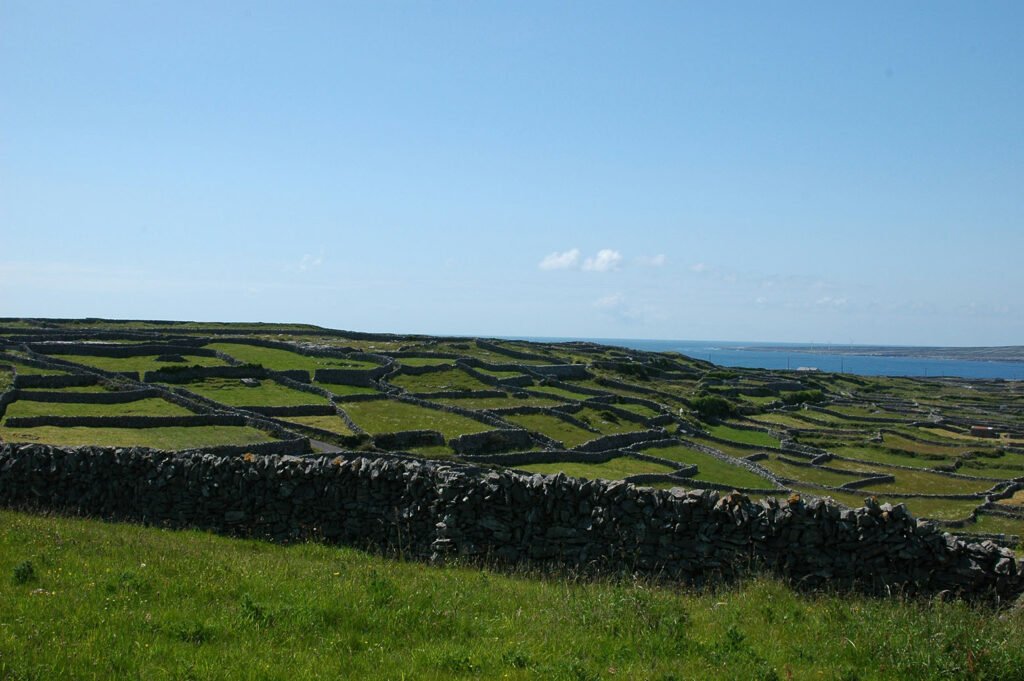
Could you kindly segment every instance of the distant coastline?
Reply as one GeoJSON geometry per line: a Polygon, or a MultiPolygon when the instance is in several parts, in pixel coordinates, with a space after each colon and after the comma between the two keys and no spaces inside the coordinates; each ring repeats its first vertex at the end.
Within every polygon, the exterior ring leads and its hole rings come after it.
{"type": "Polygon", "coordinates": [[[1024,380],[1024,346],[984,347],[934,347],[791,344],[753,342],[590,338],[550,337],[507,337],[511,339],[551,342],[592,342],[639,350],[659,352],[676,352],[724,366],[781,370],[816,369],[825,372],[845,373],[870,376],[952,377],[971,379],[991,379],[1024,380]]]}
{"type": "MultiPolygon", "coordinates": [[[[900,357],[962,361],[997,362],[1024,362],[1024,346],[974,347],[883,346],[868,345],[809,345],[801,347],[801,352],[812,354],[889,357],[900,357]]],[[[759,351],[781,352],[792,352],[793,346],[769,345],[757,345],[759,351]]]]}

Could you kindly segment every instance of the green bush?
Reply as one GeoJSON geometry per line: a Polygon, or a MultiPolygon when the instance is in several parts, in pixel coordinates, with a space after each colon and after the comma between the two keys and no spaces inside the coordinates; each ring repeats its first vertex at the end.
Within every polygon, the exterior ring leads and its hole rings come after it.
{"type": "Polygon", "coordinates": [[[734,408],[733,404],[724,398],[718,396],[706,395],[697,398],[692,401],[692,407],[697,413],[700,419],[704,421],[723,419],[727,418],[734,413],[734,408]]]}
{"type": "Polygon", "coordinates": [[[25,584],[35,580],[35,571],[31,562],[27,561],[23,561],[15,566],[13,570],[13,579],[15,584],[25,584]]]}
{"type": "Polygon", "coordinates": [[[824,402],[826,398],[824,394],[821,390],[805,390],[793,392],[784,393],[781,398],[784,403],[788,405],[794,405],[808,403],[815,404],[824,402]]]}

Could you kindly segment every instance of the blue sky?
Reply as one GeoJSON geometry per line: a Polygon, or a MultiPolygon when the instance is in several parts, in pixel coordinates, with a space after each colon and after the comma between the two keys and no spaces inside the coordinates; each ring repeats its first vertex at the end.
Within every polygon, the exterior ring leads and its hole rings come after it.
{"type": "Polygon", "coordinates": [[[1022,3],[673,3],[526,2],[78,3],[0,2],[0,315],[294,321],[361,330],[428,333],[966,345],[1024,344],[1024,52],[1022,3]]]}

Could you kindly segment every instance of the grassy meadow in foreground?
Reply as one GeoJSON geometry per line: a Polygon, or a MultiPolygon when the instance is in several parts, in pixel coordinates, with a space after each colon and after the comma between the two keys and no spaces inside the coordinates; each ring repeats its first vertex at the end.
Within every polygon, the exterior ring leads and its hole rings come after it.
{"type": "Polygon", "coordinates": [[[351,549],[312,545],[280,546],[189,531],[176,531],[1,511],[0,516],[0,679],[294,679],[317,678],[406,679],[495,678],[524,679],[876,679],[1024,679],[1024,613],[1010,611],[1004,619],[988,608],[961,603],[800,594],[767,577],[702,592],[636,582],[511,575],[464,566],[437,567],[377,557],[351,549]]]}

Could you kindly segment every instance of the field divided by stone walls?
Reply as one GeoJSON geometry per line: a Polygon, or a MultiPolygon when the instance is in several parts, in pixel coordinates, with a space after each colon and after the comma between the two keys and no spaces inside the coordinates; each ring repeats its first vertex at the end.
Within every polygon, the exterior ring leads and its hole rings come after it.
{"type": "Polygon", "coordinates": [[[804,504],[825,496],[846,508],[899,506],[965,539],[1015,548],[1024,520],[1024,391],[1018,382],[888,378],[723,368],[679,355],[641,352],[587,343],[546,344],[484,339],[380,335],[298,326],[39,320],[4,320],[0,327],[0,440],[10,443],[205,452],[213,456],[273,456],[424,459],[462,466],[616,481],[657,489],[710,490],[778,504],[804,504]],[[991,428],[981,438],[976,426],[991,428]]]}

